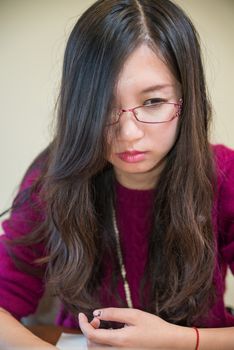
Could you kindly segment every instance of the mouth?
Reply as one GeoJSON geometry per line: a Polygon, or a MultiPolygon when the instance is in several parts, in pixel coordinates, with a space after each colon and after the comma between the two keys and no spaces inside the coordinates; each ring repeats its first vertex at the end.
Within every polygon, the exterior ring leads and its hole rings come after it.
{"type": "Polygon", "coordinates": [[[135,150],[133,151],[127,151],[115,154],[123,161],[129,163],[136,163],[145,160],[147,152],[144,152],[135,150]]]}

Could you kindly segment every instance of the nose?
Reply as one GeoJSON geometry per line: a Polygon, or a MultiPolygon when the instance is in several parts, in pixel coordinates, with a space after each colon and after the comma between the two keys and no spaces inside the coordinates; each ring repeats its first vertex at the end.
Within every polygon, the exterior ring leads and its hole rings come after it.
{"type": "Polygon", "coordinates": [[[119,121],[119,125],[118,138],[125,141],[134,141],[134,140],[142,138],[144,135],[144,133],[142,125],[135,119],[134,113],[135,112],[131,111],[126,110],[128,111],[122,111],[122,114],[119,121]]]}

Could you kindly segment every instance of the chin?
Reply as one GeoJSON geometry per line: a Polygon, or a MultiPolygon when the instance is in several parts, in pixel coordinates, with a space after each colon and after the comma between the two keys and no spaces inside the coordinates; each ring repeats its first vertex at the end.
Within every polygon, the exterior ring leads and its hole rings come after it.
{"type": "Polygon", "coordinates": [[[157,164],[155,165],[149,166],[141,165],[137,164],[139,165],[134,165],[123,167],[118,167],[119,171],[122,171],[131,174],[145,174],[149,173],[154,170],[157,166],[157,164]]]}

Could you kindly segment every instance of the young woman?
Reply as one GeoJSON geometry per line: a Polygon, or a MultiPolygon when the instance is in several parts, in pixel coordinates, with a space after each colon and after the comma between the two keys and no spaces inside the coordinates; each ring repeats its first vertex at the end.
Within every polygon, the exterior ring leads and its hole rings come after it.
{"type": "Polygon", "coordinates": [[[84,13],[75,26],[69,38],[65,54],[62,80],[57,113],[57,127],[53,141],[37,158],[28,169],[12,207],[10,218],[3,223],[4,234],[1,238],[0,293],[0,344],[9,349],[16,344],[25,347],[54,348],[32,335],[18,321],[22,317],[34,312],[47,283],[61,301],[61,309],[57,319],[58,324],[75,328],[79,326],[91,343],[102,345],[163,349],[234,349],[234,317],[226,311],[223,298],[227,265],[234,271],[234,152],[223,145],[211,145],[208,138],[211,115],[200,54],[199,40],[193,25],[181,9],[168,0],[99,0],[84,13]],[[9,329],[13,330],[16,341],[12,340],[9,329]]]}

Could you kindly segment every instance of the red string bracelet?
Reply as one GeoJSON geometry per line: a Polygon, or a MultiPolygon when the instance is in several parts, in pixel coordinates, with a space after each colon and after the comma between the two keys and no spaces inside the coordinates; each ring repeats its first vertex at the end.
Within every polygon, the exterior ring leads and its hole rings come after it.
{"type": "Polygon", "coordinates": [[[200,341],[199,332],[197,328],[195,327],[192,328],[196,331],[196,345],[195,350],[199,350],[199,345],[200,341]]]}

